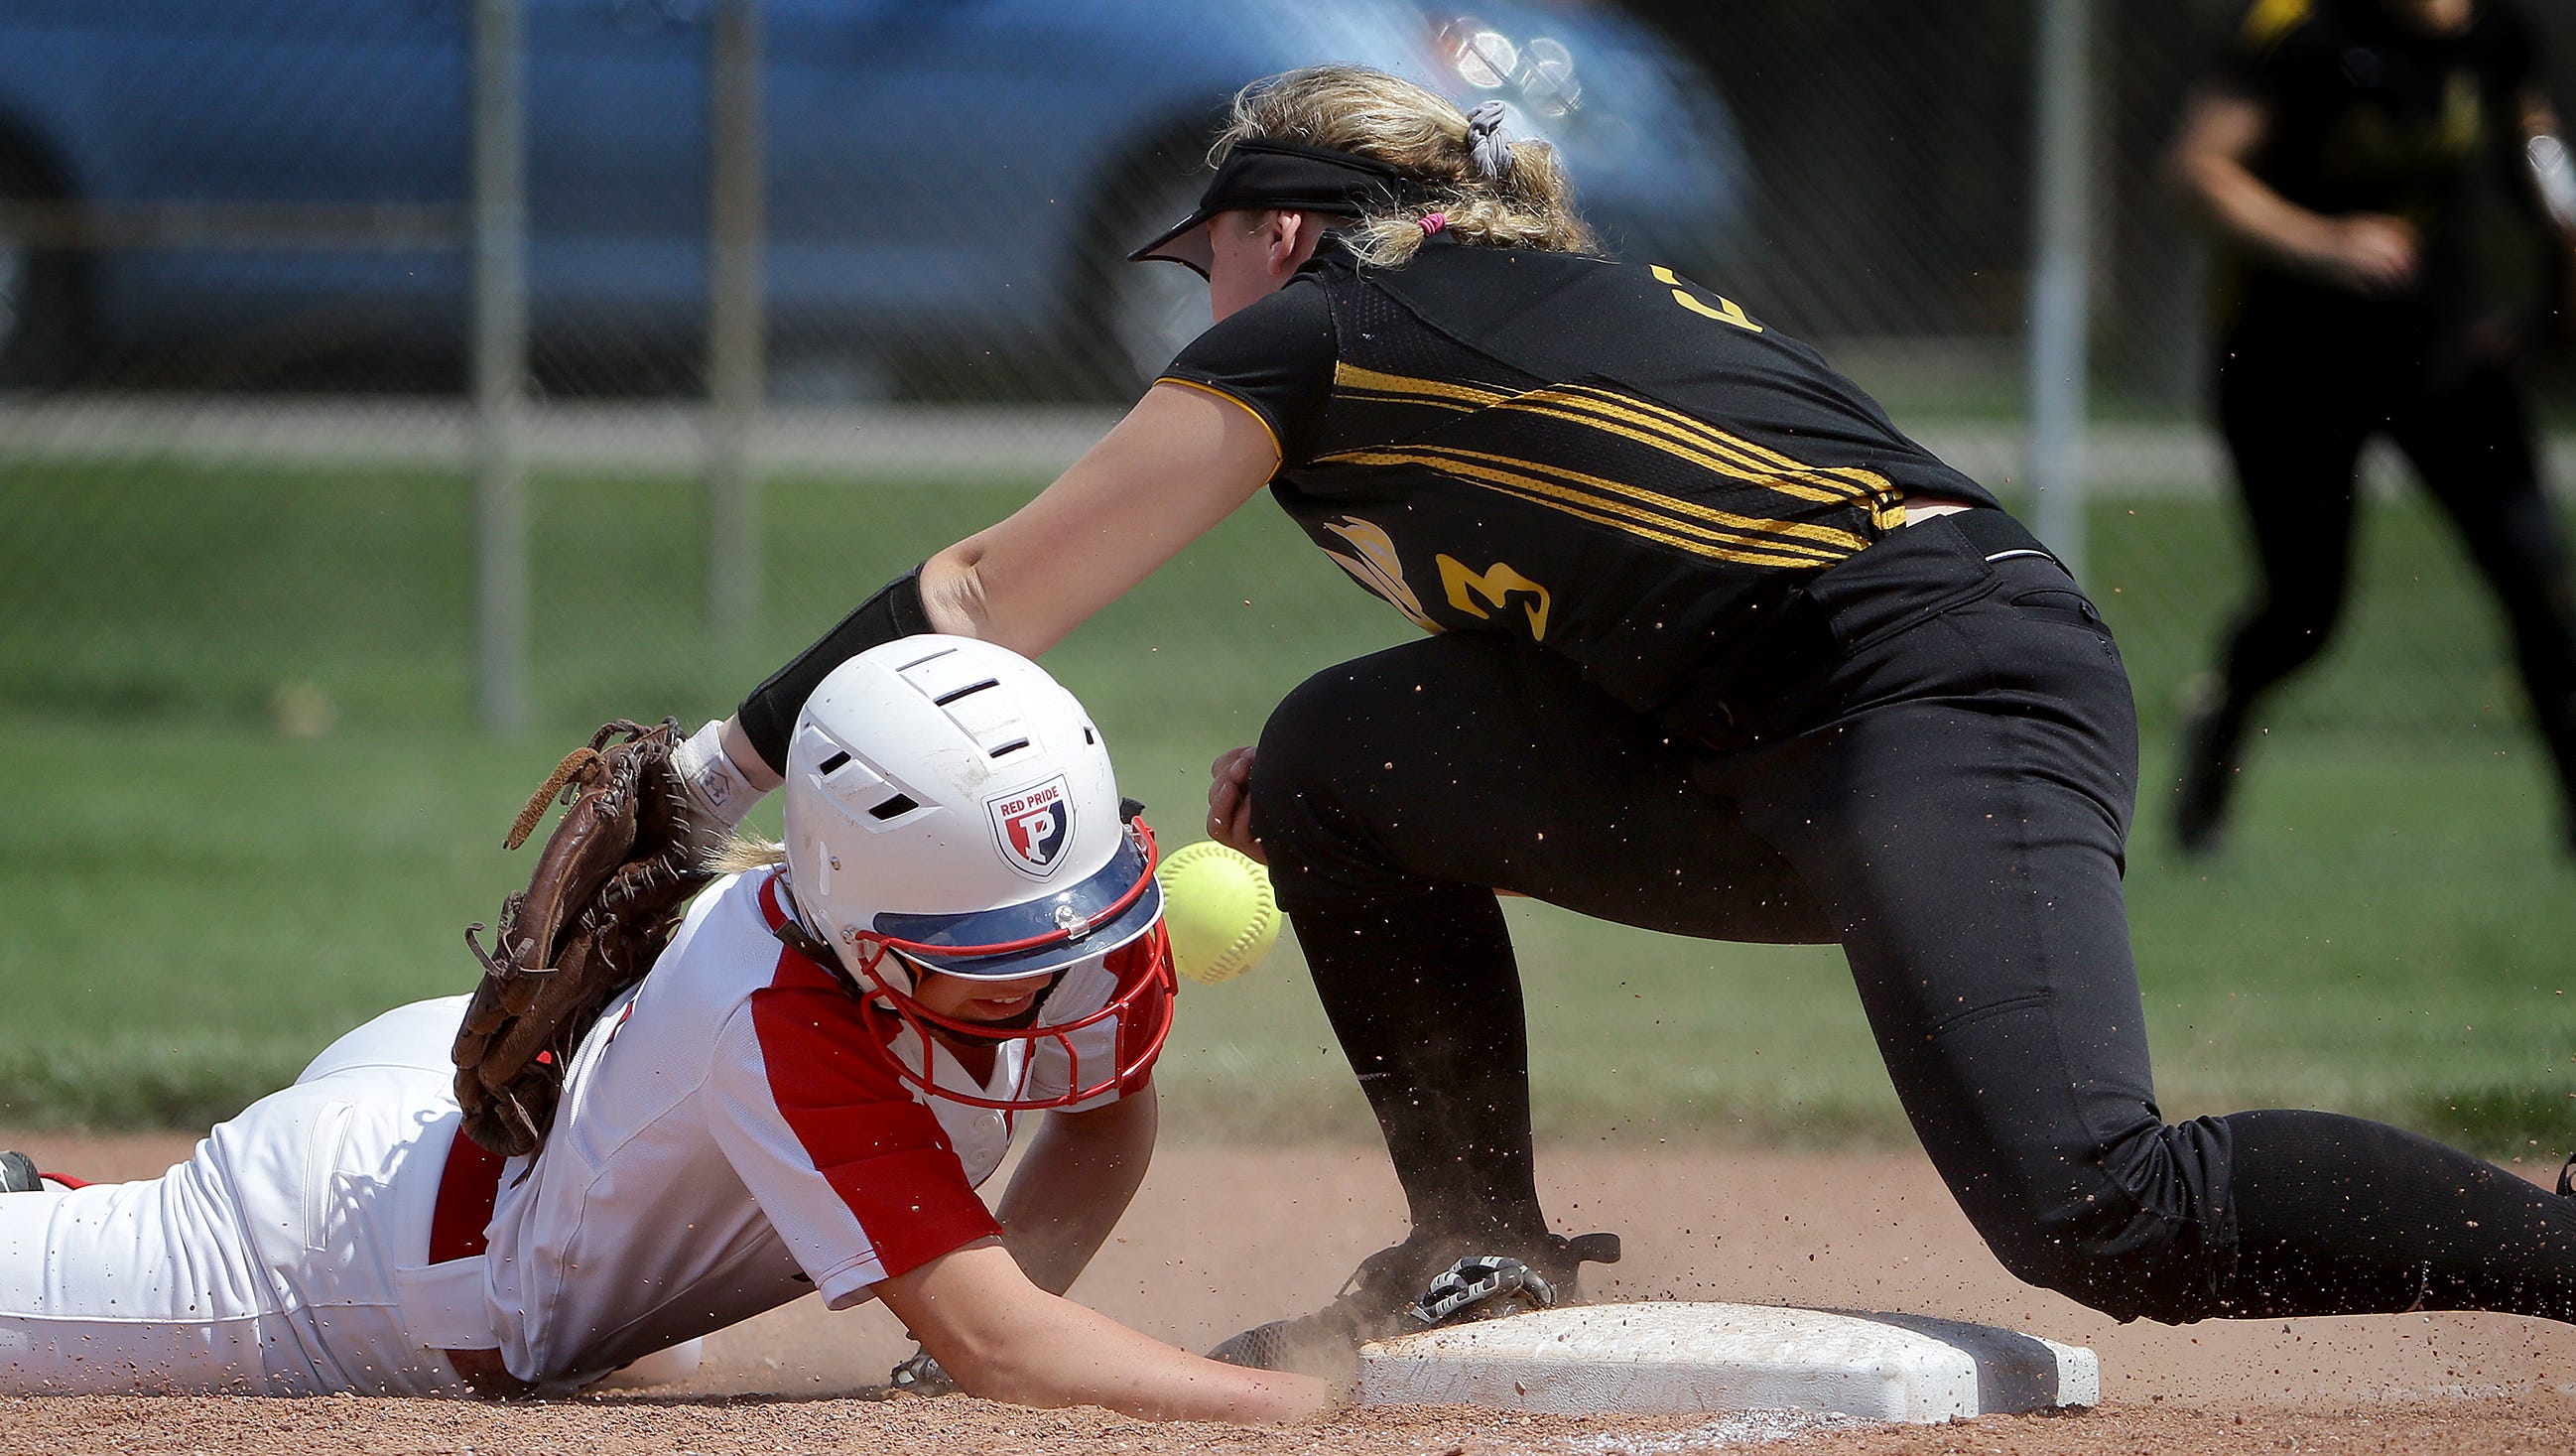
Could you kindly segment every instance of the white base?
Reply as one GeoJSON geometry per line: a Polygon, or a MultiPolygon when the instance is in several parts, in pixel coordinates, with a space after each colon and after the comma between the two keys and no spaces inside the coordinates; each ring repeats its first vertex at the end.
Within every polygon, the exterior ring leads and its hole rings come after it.
{"type": "Polygon", "coordinates": [[[2099,1365],[2092,1351],[1997,1328],[1910,1315],[1837,1312],[1736,1304],[1656,1302],[1551,1309],[1376,1342],[1361,1351],[1358,1402],[1364,1406],[1454,1403],[1540,1412],[1660,1414],[1747,1409],[1801,1410],[1913,1423],[2099,1402],[2099,1365]]]}

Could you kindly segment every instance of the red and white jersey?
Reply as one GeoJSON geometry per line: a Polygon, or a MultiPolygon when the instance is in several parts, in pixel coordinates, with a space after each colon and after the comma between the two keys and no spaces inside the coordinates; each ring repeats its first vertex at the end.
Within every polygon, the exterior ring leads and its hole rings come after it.
{"type": "MultiPolygon", "coordinates": [[[[517,1161],[505,1170],[489,1230],[488,1266],[504,1360],[523,1379],[575,1381],[818,1290],[835,1309],[864,1301],[875,1284],[1000,1230],[976,1189],[999,1165],[1014,1133],[1010,1114],[911,1092],[885,1063],[881,1046],[918,1068],[927,1052],[937,1085],[999,1098],[1061,1092],[1071,1085],[1072,1059],[1056,1040],[1002,1042],[989,1078],[978,1084],[945,1049],[860,1003],[828,971],[778,941],[775,871],[752,871],[702,892],[648,978],[605,1013],[575,1053],[549,1141],[527,1177],[517,1161]]],[[[1070,1022],[1107,1004],[1139,942],[1073,967],[1047,1004],[1049,1022],[1070,1022]]],[[[1111,1017],[1073,1037],[1086,1082],[1131,1039],[1154,1028],[1120,1028],[1111,1017]]],[[[1142,1074],[1080,1106],[1107,1102],[1144,1083],[1142,1074]]]]}

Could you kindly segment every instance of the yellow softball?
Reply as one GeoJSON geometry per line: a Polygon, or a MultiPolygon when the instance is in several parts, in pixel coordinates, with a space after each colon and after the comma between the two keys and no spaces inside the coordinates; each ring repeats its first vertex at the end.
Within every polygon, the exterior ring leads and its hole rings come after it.
{"type": "Polygon", "coordinates": [[[1275,943],[1281,919],[1264,866],[1228,846],[1211,840],[1191,843],[1163,858],[1156,872],[1163,891],[1165,923],[1177,972],[1204,984],[1222,983],[1255,967],[1275,943]]]}

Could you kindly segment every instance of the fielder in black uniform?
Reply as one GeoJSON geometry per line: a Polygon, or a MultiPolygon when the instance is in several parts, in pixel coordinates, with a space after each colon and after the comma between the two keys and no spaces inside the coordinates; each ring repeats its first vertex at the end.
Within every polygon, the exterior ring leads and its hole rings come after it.
{"type": "Polygon", "coordinates": [[[1180,259],[1208,274],[1217,321],[1104,441],[1026,508],[890,585],[745,701],[725,741],[755,785],[773,776],[793,707],[828,665],[883,635],[932,625],[1039,651],[1265,484],[1326,552],[1432,635],[1318,674],[1277,708],[1259,744],[1217,762],[1210,830],[1267,856],[1335,1030],[1383,1129],[1414,1223],[1324,1311],[1236,1336],[1219,1355],[1255,1365],[1342,1359],[1464,1251],[1520,1257],[1561,1286],[1616,1241],[1553,1235],[1534,1190],[1522,1004],[1498,889],[1627,923],[1710,938],[1843,944],[1891,1075],[1923,1143],[1985,1239],[2013,1272],[2125,1319],[2488,1307],[2576,1320],[2576,1203],[2408,1132],[2321,1112],[2263,1112],[2167,1125],[2155,1104],[2119,881],[2135,790],[2135,721],[2117,647],[2077,583],[1979,487],[1906,438],[1860,390],[1735,301],[1661,268],[1598,260],[1546,147],[1506,141],[1495,104],[1469,117],[1404,81],[1350,67],[1279,76],[1244,93],[1201,208],[1139,255],[1180,259]]]}
{"type": "Polygon", "coordinates": [[[2513,367],[2518,335],[2566,302],[2527,285],[2542,274],[2576,281],[2576,273],[2498,262],[2499,244],[2540,236],[2547,252],[2576,253],[2576,188],[2538,79],[2536,36],[2517,0],[2258,0],[2188,116],[2174,147],[2172,170],[2229,247],[2222,275],[2216,400],[2262,574],[2258,594],[2231,630],[2219,672],[2187,712],[2177,838],[2192,853],[2215,847],[2239,770],[2242,735],[2259,698],[2322,651],[2341,611],[2349,572],[2358,455],[2368,438],[2383,433],[2408,457],[2506,610],[2539,731],[2554,759],[2576,847],[2576,602],[2565,541],[2540,483],[2533,423],[2513,367]]]}

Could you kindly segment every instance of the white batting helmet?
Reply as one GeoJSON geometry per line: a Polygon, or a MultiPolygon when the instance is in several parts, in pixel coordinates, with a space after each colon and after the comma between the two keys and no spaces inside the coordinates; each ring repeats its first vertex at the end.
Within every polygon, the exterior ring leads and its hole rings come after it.
{"type": "MultiPolygon", "coordinates": [[[[1078,1069],[1061,1095],[1034,1100],[959,1098],[997,1107],[1060,1106],[1090,1098],[1151,1063],[1168,1029],[1174,982],[1159,925],[1162,911],[1151,832],[1124,811],[1104,744],[1080,703],[1039,667],[1007,649],[970,638],[923,634],[873,648],[834,669],[808,698],[789,743],[784,806],[788,882],[802,923],[869,997],[924,1033],[932,1026],[983,1040],[1055,1040],[1078,1062],[1072,1032],[1121,1016],[1114,1067],[1078,1069]],[[1102,1008],[1066,1022],[1049,1021],[1050,986],[1028,1027],[1008,1028],[941,1017],[913,999],[918,970],[996,981],[1064,971],[1150,936],[1144,954],[1110,958],[1128,969],[1102,1008]]],[[[897,1060],[906,1081],[946,1097],[957,1094],[897,1060]]]]}

